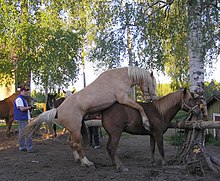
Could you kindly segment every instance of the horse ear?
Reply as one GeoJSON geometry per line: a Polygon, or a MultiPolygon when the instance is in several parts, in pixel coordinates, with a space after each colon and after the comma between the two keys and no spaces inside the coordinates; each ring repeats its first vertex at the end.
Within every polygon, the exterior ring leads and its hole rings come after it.
{"type": "Polygon", "coordinates": [[[153,71],[151,71],[150,76],[153,77],[154,75],[153,76],[153,71]]]}
{"type": "Polygon", "coordinates": [[[66,94],[66,92],[67,91],[63,90],[63,93],[66,94]]]}
{"type": "Polygon", "coordinates": [[[72,95],[75,91],[74,89],[72,92],[72,95]]]}

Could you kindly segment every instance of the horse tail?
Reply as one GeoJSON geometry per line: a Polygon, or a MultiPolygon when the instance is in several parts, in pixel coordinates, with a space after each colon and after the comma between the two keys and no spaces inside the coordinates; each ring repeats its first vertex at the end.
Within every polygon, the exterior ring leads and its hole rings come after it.
{"type": "Polygon", "coordinates": [[[53,123],[55,123],[55,118],[57,111],[57,109],[55,108],[53,109],[52,109],[42,113],[32,121],[26,126],[23,132],[22,137],[27,137],[28,135],[32,135],[40,128],[42,123],[44,122],[48,125],[50,126],[48,127],[52,127],[53,123]]]}
{"type": "Polygon", "coordinates": [[[84,119],[82,122],[81,132],[83,143],[83,145],[88,145],[89,143],[89,138],[88,140],[89,136],[88,138],[88,133],[86,125],[84,119]]]}

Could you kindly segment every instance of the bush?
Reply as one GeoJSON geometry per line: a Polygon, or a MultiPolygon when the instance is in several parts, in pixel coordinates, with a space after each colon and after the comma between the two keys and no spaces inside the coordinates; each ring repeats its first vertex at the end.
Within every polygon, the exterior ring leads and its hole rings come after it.
{"type": "Polygon", "coordinates": [[[183,144],[184,140],[184,131],[179,131],[174,135],[168,136],[164,138],[168,143],[174,146],[181,146],[183,144]]]}
{"type": "Polygon", "coordinates": [[[215,138],[213,134],[206,134],[205,136],[206,144],[214,145],[219,146],[220,146],[220,140],[216,138],[215,138]]]}

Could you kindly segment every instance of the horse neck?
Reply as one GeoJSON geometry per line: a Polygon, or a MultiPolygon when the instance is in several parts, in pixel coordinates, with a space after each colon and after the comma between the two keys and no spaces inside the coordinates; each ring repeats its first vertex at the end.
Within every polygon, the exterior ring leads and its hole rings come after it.
{"type": "MultiPolygon", "coordinates": [[[[169,122],[170,122],[181,108],[182,104],[182,98],[181,100],[180,96],[176,97],[174,97],[175,99],[175,102],[171,101],[169,98],[172,94],[168,94],[170,95],[166,96],[166,101],[164,101],[164,97],[158,100],[157,104],[158,104],[164,109],[159,109],[157,108],[158,111],[162,117],[164,121],[169,122]],[[162,106],[160,105],[161,103],[162,105],[162,106]]],[[[176,93],[172,93],[174,94],[176,93]]],[[[174,100],[174,99],[171,99],[173,100],[174,100]]]]}

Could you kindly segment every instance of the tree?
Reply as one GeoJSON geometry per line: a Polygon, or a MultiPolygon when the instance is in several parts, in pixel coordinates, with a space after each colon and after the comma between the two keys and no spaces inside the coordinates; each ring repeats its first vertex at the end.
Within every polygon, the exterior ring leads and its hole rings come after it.
{"type": "Polygon", "coordinates": [[[46,90],[48,87],[52,88],[56,87],[67,86],[71,80],[73,83],[76,79],[78,72],[78,62],[79,58],[78,54],[80,46],[80,33],[75,30],[73,25],[69,27],[66,26],[65,16],[63,14],[66,4],[61,6],[61,1],[46,3],[48,2],[42,3],[39,1],[25,2],[27,1],[1,1],[1,6],[0,10],[2,15],[1,18],[2,28],[0,40],[1,53],[1,73],[0,78],[7,78],[5,82],[9,82],[15,76],[18,82],[23,82],[29,79],[32,72],[35,83],[41,83],[46,90]]]}

